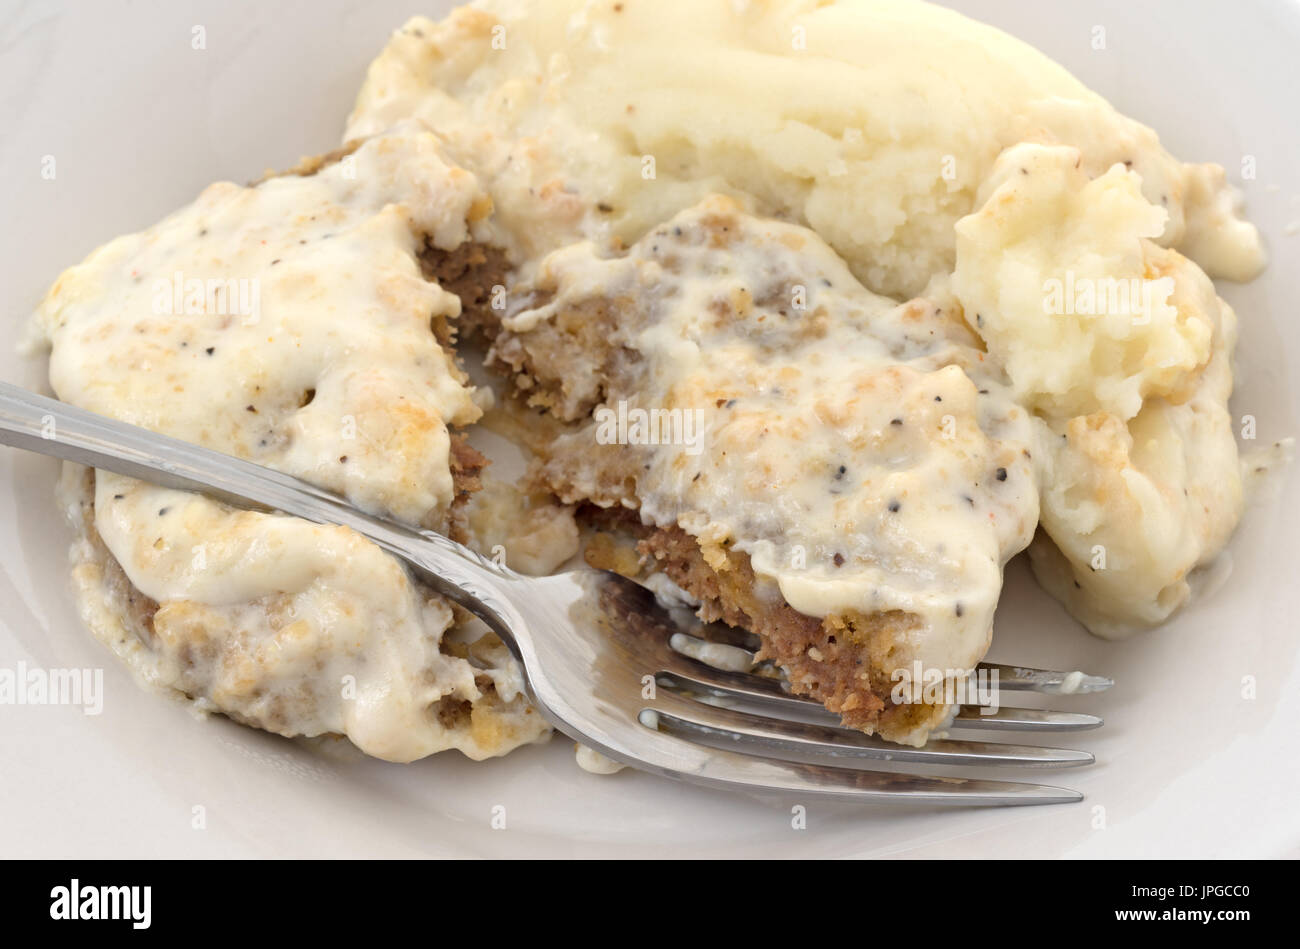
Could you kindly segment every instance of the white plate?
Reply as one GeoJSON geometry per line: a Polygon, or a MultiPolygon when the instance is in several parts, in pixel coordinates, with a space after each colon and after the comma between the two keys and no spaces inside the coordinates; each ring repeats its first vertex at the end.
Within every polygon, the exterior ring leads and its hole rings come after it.
{"type": "MultiPolygon", "coordinates": [[[[1106,644],[1086,635],[1014,564],[991,658],[1112,673],[1120,684],[1106,695],[1067,703],[1106,715],[1106,728],[1066,743],[1096,751],[1096,767],[1041,776],[1085,791],[1084,804],[1049,808],[948,812],[854,809],[809,801],[766,804],[630,773],[602,779],[577,770],[565,739],[477,766],[453,753],[406,767],[303,746],[189,712],[138,689],[118,663],[82,629],[71,605],[64,565],[68,534],[52,502],[53,461],[0,451],[0,667],[98,667],[104,669],[105,711],[89,717],[76,708],[0,706],[0,847],[11,856],[508,855],[953,856],[1279,855],[1300,852],[1299,746],[1300,682],[1295,614],[1300,527],[1296,471],[1286,472],[1279,498],[1253,506],[1232,544],[1230,580],[1166,628],[1126,644],[1106,644]],[[790,807],[808,805],[807,830],[792,829],[790,807]],[[506,830],[490,828],[495,805],[505,806],[506,830]],[[1254,700],[1241,697],[1246,675],[1258,682],[1254,700]],[[193,828],[199,806],[207,827],[193,828]]],[[[0,14],[0,189],[5,210],[0,277],[11,338],[58,271],[113,235],[149,224],[218,178],[244,179],[334,146],[366,64],[413,8],[409,0],[240,3],[28,3],[0,14]],[[206,28],[206,51],[190,48],[195,26],[206,28]],[[54,181],[39,174],[46,155],[57,161],[54,181]]],[[[1218,160],[1246,190],[1249,215],[1267,235],[1273,264],[1253,285],[1220,287],[1241,316],[1240,381],[1233,411],[1256,416],[1260,441],[1300,432],[1300,323],[1293,314],[1300,291],[1300,236],[1286,231],[1300,216],[1300,126],[1295,121],[1294,54],[1300,47],[1300,5],[1293,2],[1054,2],[969,0],[954,5],[1038,45],[1126,112],[1154,126],[1172,152],[1186,160],[1218,160]],[[1257,178],[1240,182],[1245,155],[1256,157],[1257,178]],[[1105,28],[1106,50],[1092,49],[1093,27],[1105,28]]],[[[27,364],[0,345],[0,377],[39,388],[44,367],[27,364]]]]}

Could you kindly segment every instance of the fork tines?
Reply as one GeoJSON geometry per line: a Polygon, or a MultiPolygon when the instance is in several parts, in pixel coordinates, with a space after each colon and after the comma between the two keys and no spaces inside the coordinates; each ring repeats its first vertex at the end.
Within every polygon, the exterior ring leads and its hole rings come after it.
{"type": "MultiPolygon", "coordinates": [[[[642,712],[641,724],[708,746],[817,767],[817,779],[893,800],[972,804],[1019,804],[1076,801],[1083,795],[1068,789],[1020,783],[904,774],[893,770],[873,771],[853,765],[858,762],[955,766],[1061,768],[1093,764],[1094,755],[1080,750],[977,740],[953,740],[939,732],[922,747],[905,746],[841,726],[837,717],[815,700],[792,693],[786,680],[774,671],[764,675],[754,664],[755,637],[746,632],[715,624],[700,631],[706,638],[678,632],[670,638],[671,656],[657,677],[658,684],[677,698],[670,706],[642,712]]],[[[1074,732],[1099,727],[1103,719],[1092,714],[1031,708],[961,705],[951,719],[951,730],[1046,731],[1074,732]]],[[[1112,686],[1112,680],[1079,672],[1062,672],[998,664],[981,664],[980,669],[996,673],[998,688],[1055,695],[1097,692],[1112,686]]]]}

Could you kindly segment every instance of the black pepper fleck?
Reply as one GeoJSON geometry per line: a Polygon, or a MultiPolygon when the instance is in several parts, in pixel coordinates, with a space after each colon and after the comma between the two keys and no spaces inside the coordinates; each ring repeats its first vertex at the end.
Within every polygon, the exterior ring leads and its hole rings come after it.
{"type": "Polygon", "coordinates": [[[1006,481],[1007,477],[1007,471],[1004,467],[999,467],[996,471],[996,477],[998,481],[1006,481]]]}
{"type": "Polygon", "coordinates": [[[896,500],[891,500],[888,506],[888,510],[892,513],[897,513],[901,508],[901,503],[896,500]]]}

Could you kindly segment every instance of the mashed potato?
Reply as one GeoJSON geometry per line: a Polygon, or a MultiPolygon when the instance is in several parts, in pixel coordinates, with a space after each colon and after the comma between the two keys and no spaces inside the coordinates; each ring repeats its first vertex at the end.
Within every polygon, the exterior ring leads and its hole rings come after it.
{"type": "Polygon", "coordinates": [[[1119,164],[1094,179],[1081,170],[1080,154],[1076,148],[1025,144],[1004,151],[982,190],[982,207],[957,223],[957,264],[952,285],[990,349],[1005,367],[1023,404],[1052,417],[1108,411],[1130,419],[1148,397],[1183,394],[1209,358],[1213,328],[1209,313],[1198,307],[1171,305],[1174,279],[1166,273],[1173,254],[1150,241],[1161,233],[1168,214],[1142,197],[1139,177],[1119,164]]]}
{"type": "Polygon", "coordinates": [[[522,259],[569,242],[577,232],[630,242],[714,190],[745,198],[758,213],[788,217],[817,230],[870,289],[902,299],[920,294],[933,274],[954,268],[954,223],[975,208],[978,191],[1002,150],[1023,140],[1069,144],[1082,150],[1084,173],[1095,175],[1126,161],[1140,177],[1144,196],[1168,212],[1159,243],[1186,248],[1209,272],[1244,280],[1262,265],[1255,229],[1234,220],[1235,199],[1214,167],[1185,165],[1170,157],[1149,129],[1120,115],[1051,60],[1016,39],[942,8],[903,0],[845,0],[841,2],[599,2],[544,0],[529,3],[491,2],[455,11],[441,24],[417,17],[400,30],[371,68],[347,127],[348,137],[372,135],[404,117],[421,117],[446,137],[453,156],[483,178],[498,207],[497,219],[522,259]]]}
{"type": "Polygon", "coordinates": [[[1110,637],[1163,622],[1189,596],[1188,574],[1215,556],[1237,522],[1242,505],[1240,470],[1227,404],[1232,388],[1230,361],[1236,338],[1236,317],[1198,266],[1177,252],[1155,245],[1167,215],[1142,195],[1137,175],[1119,163],[1095,178],[1083,172],[1076,148],[1024,144],[1005,151],[981,191],[983,206],[957,224],[957,264],[952,285],[988,346],[989,354],[1005,367],[1023,404],[1035,410],[1040,430],[1038,461],[1044,534],[1030,555],[1040,580],[1095,632],[1110,637]]]}
{"type": "Polygon", "coordinates": [[[1228,402],[1232,389],[1231,355],[1237,336],[1236,315],[1215,293],[1210,280],[1193,264],[1173,251],[1164,251],[1166,272],[1172,275],[1174,290],[1169,304],[1213,327],[1212,353],[1204,369],[1189,375],[1175,396],[1148,398],[1133,418],[1102,411],[1073,417],[1040,416],[1040,435],[1041,533],[1029,553],[1039,580],[1095,633],[1114,638],[1161,623],[1189,599],[1191,571],[1209,564],[1227,541],[1240,516],[1243,503],[1241,469],[1228,402]]]}

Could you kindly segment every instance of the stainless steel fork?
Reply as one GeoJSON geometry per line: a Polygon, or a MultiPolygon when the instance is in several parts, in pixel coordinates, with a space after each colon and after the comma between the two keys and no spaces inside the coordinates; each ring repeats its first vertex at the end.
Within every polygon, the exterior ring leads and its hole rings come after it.
{"type": "MultiPolygon", "coordinates": [[[[407,563],[430,586],[483,619],[511,649],[523,669],[531,701],[559,731],[617,761],[653,773],[715,787],[782,794],[795,800],[811,795],[932,805],[1017,805],[1079,801],[1083,796],[1073,790],[1032,784],[942,776],[864,769],[861,762],[955,765],[1077,766],[1094,761],[1088,752],[988,742],[935,739],[922,748],[905,747],[844,728],[816,702],[790,694],[780,679],[716,668],[687,655],[692,640],[649,591],[615,574],[585,569],[543,578],[527,577],[495,563],[446,538],[365,513],[334,494],[277,471],[102,416],[0,382],[0,443],[176,488],[201,492],[235,505],[275,510],[315,522],[348,526],[407,563]]],[[[953,728],[1075,730],[1100,726],[1097,716],[1007,707],[992,716],[966,705],[954,717],[953,728]]],[[[1084,693],[1110,687],[1110,679],[997,665],[1000,689],[1084,693]]],[[[693,632],[743,648],[754,644],[742,631],[704,627],[693,632]]]]}

